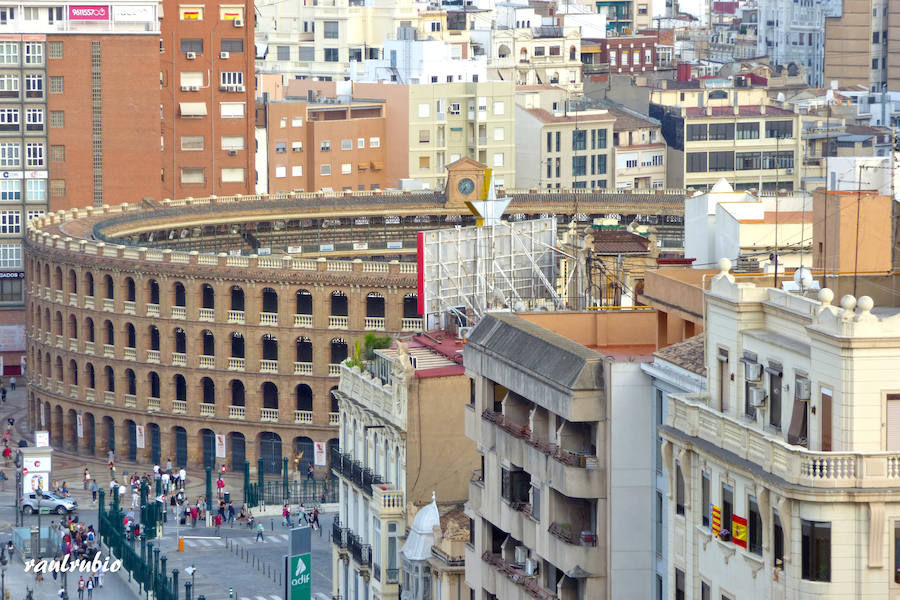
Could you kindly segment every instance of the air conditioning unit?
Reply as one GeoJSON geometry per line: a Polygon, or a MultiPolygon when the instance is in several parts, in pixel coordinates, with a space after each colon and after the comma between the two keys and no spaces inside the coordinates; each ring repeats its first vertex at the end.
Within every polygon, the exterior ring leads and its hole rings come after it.
{"type": "Polygon", "coordinates": [[[748,393],[750,405],[757,408],[765,406],[766,398],[766,394],[764,389],[756,386],[752,386],[748,388],[748,393]]]}
{"type": "Polygon", "coordinates": [[[235,156],[237,155],[237,151],[233,150],[229,150],[228,153],[229,156],[235,156]]]}
{"type": "Polygon", "coordinates": [[[515,549],[515,563],[519,565],[524,565],[528,559],[528,549],[524,546],[517,546],[515,549]]]}
{"type": "Polygon", "coordinates": [[[196,52],[187,52],[186,55],[186,59],[190,60],[194,60],[198,57],[197,56],[196,52]]]}
{"type": "Polygon", "coordinates": [[[230,58],[230,53],[228,52],[220,52],[220,59],[226,59],[230,58]]]}
{"type": "Polygon", "coordinates": [[[245,86],[242,84],[237,84],[235,87],[236,91],[241,92],[245,92],[246,90],[245,86]]]}
{"type": "Polygon", "coordinates": [[[233,19],[233,26],[236,28],[240,28],[244,26],[244,20],[240,18],[236,18],[238,19],[233,19]]]}
{"type": "Polygon", "coordinates": [[[811,385],[809,379],[797,379],[795,386],[795,398],[799,400],[808,401],[811,396],[811,385]]]}
{"type": "Polygon", "coordinates": [[[525,573],[529,576],[533,576],[537,575],[538,571],[538,561],[535,559],[527,559],[525,563],[525,573]]]}
{"type": "Polygon", "coordinates": [[[762,365],[755,363],[748,363],[750,362],[744,364],[745,379],[748,381],[760,381],[761,377],[762,369],[762,365]]]}
{"type": "Polygon", "coordinates": [[[188,91],[196,92],[200,90],[200,87],[198,86],[188,86],[188,91]]]}
{"type": "Polygon", "coordinates": [[[792,174],[794,173],[794,169],[793,168],[790,168],[786,169],[786,171],[787,174],[792,174]]]}
{"type": "Polygon", "coordinates": [[[181,91],[192,91],[192,86],[181,86],[181,91]]]}

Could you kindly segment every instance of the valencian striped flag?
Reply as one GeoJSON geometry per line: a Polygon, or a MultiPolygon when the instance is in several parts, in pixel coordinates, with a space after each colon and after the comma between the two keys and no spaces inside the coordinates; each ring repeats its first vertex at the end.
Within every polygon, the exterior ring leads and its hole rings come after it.
{"type": "Polygon", "coordinates": [[[712,532],[714,536],[718,536],[721,529],[722,522],[721,521],[721,508],[717,506],[710,504],[711,520],[711,526],[712,532]]]}
{"type": "Polygon", "coordinates": [[[732,533],[733,540],[735,544],[743,548],[747,549],[748,531],[746,519],[738,516],[733,516],[732,533]]]}

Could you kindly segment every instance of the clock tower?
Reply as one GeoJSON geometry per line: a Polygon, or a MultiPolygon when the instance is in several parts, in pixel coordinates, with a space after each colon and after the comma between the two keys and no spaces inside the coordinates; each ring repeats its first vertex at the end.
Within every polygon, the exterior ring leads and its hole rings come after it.
{"type": "Polygon", "coordinates": [[[447,201],[445,207],[450,208],[457,208],[463,210],[467,210],[466,202],[480,201],[484,184],[486,166],[481,163],[470,158],[465,157],[447,165],[447,186],[445,190],[447,201]]]}

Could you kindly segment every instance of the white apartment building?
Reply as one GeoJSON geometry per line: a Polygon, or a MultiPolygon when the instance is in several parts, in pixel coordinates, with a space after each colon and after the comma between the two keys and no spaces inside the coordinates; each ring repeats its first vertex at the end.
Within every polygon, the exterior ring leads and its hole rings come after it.
{"type": "Polygon", "coordinates": [[[533,26],[490,31],[490,52],[488,60],[488,77],[513,82],[517,85],[539,85],[550,84],[559,85],[574,93],[582,91],[581,35],[579,27],[533,26]]]}
{"type": "Polygon", "coordinates": [[[668,596],[683,599],[894,599],[900,597],[900,503],[896,491],[900,475],[900,374],[895,366],[900,347],[900,310],[876,307],[871,298],[844,296],[836,307],[832,290],[822,289],[816,298],[734,281],[727,258],[705,292],[707,393],[668,395],[666,424],[660,428],[663,458],[668,475],[668,596]]]}
{"type": "MultiPolygon", "coordinates": [[[[351,74],[352,81],[369,82],[390,82],[416,84],[426,84],[486,81],[487,67],[487,60],[484,55],[462,58],[463,46],[449,43],[436,39],[389,39],[384,42],[383,58],[378,60],[368,60],[363,63],[364,73],[355,68],[351,74]]],[[[405,29],[407,37],[415,30],[405,29]]]]}

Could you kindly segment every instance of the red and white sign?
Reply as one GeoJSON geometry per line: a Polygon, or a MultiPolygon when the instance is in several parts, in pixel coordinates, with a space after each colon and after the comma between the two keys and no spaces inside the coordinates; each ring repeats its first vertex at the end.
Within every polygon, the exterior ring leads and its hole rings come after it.
{"type": "Polygon", "coordinates": [[[314,442],[314,457],[316,466],[326,466],[326,446],[325,442],[314,442]]]}
{"type": "Polygon", "coordinates": [[[145,431],[144,426],[139,426],[139,424],[136,428],[136,447],[139,449],[145,449],[145,431]]]}
{"type": "Polygon", "coordinates": [[[226,458],[226,436],[222,434],[215,434],[215,458],[226,458]]]}
{"type": "Polygon", "coordinates": [[[51,470],[51,460],[49,456],[39,458],[33,457],[25,456],[23,462],[23,470],[26,470],[30,472],[40,472],[49,473],[51,470]]]}
{"type": "Polygon", "coordinates": [[[68,8],[68,16],[69,20],[100,20],[107,21],[110,19],[109,6],[105,5],[70,5],[68,8]]]}

